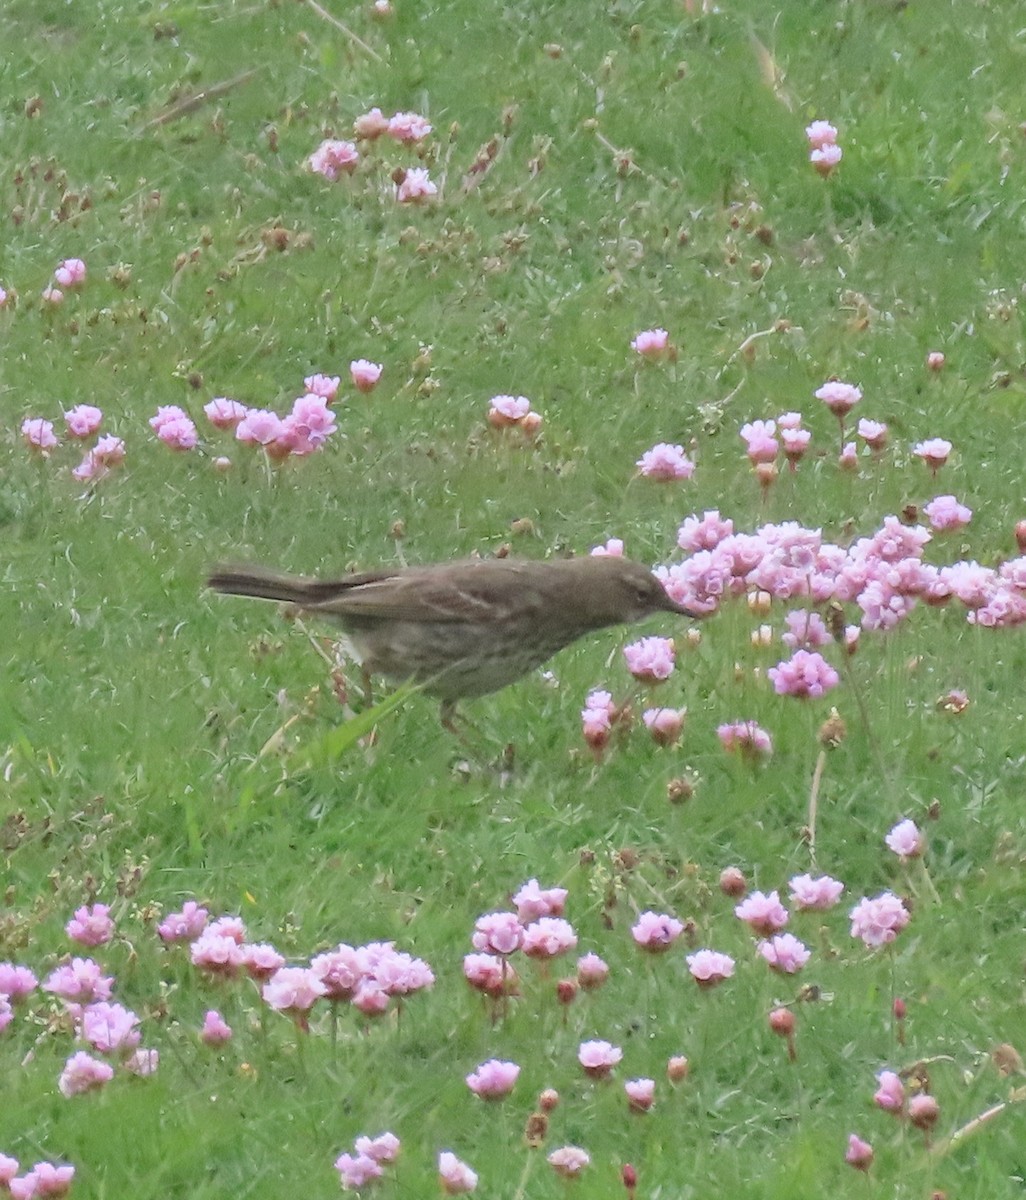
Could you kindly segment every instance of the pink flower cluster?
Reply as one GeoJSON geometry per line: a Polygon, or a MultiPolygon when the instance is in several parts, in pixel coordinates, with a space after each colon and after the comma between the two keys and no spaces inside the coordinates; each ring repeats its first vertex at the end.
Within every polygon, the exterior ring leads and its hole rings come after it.
{"type": "Polygon", "coordinates": [[[526,397],[502,394],[492,397],[487,417],[489,424],[498,429],[516,428],[529,437],[535,436],[540,430],[543,419],[541,415],[532,409],[530,401],[526,397]]]}
{"type": "Polygon", "coordinates": [[[369,1183],[382,1177],[385,1166],[395,1161],[400,1151],[400,1140],[389,1131],[372,1138],[364,1135],[355,1140],[353,1153],[342,1153],[336,1160],[334,1165],[339,1174],[340,1183],[343,1190],[360,1191],[369,1183]]]}
{"type": "Polygon", "coordinates": [[[840,162],[842,157],[841,147],[837,144],[838,130],[830,123],[824,120],[815,120],[805,130],[810,149],[810,162],[820,175],[828,177],[840,162]]]}
{"type": "Polygon", "coordinates": [[[686,455],[681,445],[673,445],[666,443],[658,443],[643,454],[636,464],[642,476],[660,481],[671,481],[691,478],[695,470],[695,465],[686,455]]]}
{"type": "MultiPolygon", "coordinates": [[[[192,964],[209,975],[232,979],[245,973],[259,985],[261,997],[269,1007],[290,1017],[302,1031],[309,1031],[309,1013],[319,1000],[348,1003],[365,1016],[377,1016],[387,1011],[393,1001],[431,987],[435,978],[427,962],[395,949],[393,942],[378,942],[356,947],[343,943],[312,958],[307,966],[289,966],[273,946],[246,941],[246,927],[238,917],[228,916],[207,923],[208,911],[190,900],[179,913],[170,914],[156,929],[164,943],[188,942],[192,964]]],[[[232,1033],[216,1012],[207,1014],[203,1039],[215,1045],[228,1039],[232,1033]]]]}
{"type": "MultiPolygon", "coordinates": [[[[463,962],[464,977],[472,988],[495,1001],[519,994],[519,977],[510,960],[517,952],[544,963],[557,959],[575,948],[578,943],[577,935],[571,924],[562,917],[567,894],[564,888],[543,888],[532,878],[512,896],[517,912],[499,911],[486,914],[477,919],[471,941],[475,952],[466,955],[463,962]]],[[[570,1001],[578,988],[593,988],[604,982],[609,969],[597,955],[587,954],[578,959],[576,979],[559,981],[556,993],[564,1003],[570,1001]]]]}
{"type": "Polygon", "coordinates": [[[421,114],[410,112],[398,112],[386,119],[380,108],[375,107],[355,119],[353,127],[354,135],[360,140],[373,141],[385,134],[401,144],[411,145],[423,141],[432,131],[432,126],[421,114]]]}
{"type": "Polygon", "coordinates": [[[7,1192],[13,1200],[33,1200],[37,1198],[66,1196],[70,1190],[75,1174],[75,1166],[44,1161],[38,1162],[22,1175],[18,1175],[19,1165],[18,1160],[0,1152],[0,1193],[7,1192]]]}
{"type": "MultiPolygon", "coordinates": [[[[935,607],[956,598],[969,610],[968,621],[988,627],[1003,627],[1026,622],[1026,556],[1011,560],[996,568],[985,568],[974,562],[958,562],[943,567],[924,562],[924,550],[933,535],[921,526],[904,524],[897,516],[888,515],[874,534],[856,539],[846,548],[824,541],[819,530],[806,529],[795,522],[764,525],[751,534],[727,533],[710,549],[695,550],[681,563],[655,568],[672,598],[698,612],[713,613],[730,597],[763,593],[770,599],[810,601],[813,605],[854,603],[861,611],[861,629],[868,631],[888,631],[907,618],[919,601],[935,607]]],[[[818,686],[825,692],[833,685],[831,671],[818,663],[803,659],[784,670],[780,684],[788,692],[815,694],[818,686]]],[[[690,541],[694,527],[686,522],[681,534],[690,541]]]]}

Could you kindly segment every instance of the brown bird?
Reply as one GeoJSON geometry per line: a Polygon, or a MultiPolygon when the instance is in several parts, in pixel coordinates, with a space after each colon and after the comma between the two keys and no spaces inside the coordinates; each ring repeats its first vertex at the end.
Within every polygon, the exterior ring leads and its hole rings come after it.
{"type": "Polygon", "coordinates": [[[634,622],[660,612],[699,616],[670,598],[659,579],[641,564],[608,555],[556,561],[487,559],[371,571],[327,580],[305,578],[259,567],[218,566],[210,574],[207,585],[218,592],[289,602],[306,612],[331,618],[341,626],[366,676],[379,674],[395,681],[413,680],[441,700],[441,723],[452,730],[455,702],[499,690],[545,662],[549,657],[587,633],[618,624],[634,622]]]}

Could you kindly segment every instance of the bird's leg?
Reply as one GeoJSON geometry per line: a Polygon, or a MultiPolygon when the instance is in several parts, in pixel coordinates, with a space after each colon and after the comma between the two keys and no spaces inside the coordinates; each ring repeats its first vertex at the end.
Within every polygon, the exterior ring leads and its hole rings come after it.
{"type": "MultiPolygon", "coordinates": [[[[439,716],[441,726],[450,733],[464,746],[477,762],[480,767],[497,775],[501,786],[505,786],[512,775],[515,756],[515,747],[511,742],[506,745],[498,760],[489,762],[484,748],[488,739],[481,729],[462,714],[457,714],[457,702],[453,700],[443,700],[440,705],[439,716]],[[472,739],[467,733],[474,734],[472,739]]],[[[464,760],[456,766],[457,771],[469,776],[470,772],[470,763],[464,760]]]]}
{"type": "Polygon", "coordinates": [[[456,721],[456,701],[449,699],[445,699],[440,702],[439,717],[441,726],[462,742],[466,741],[463,731],[456,721]]]}

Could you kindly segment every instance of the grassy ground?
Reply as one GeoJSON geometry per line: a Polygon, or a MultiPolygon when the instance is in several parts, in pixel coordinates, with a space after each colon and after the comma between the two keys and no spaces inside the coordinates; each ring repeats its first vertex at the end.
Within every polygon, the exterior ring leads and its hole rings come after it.
{"type": "MultiPolygon", "coordinates": [[[[1010,1107],[951,1148],[944,1140],[1025,1083],[992,1065],[996,1045],[1024,1045],[1022,633],[971,628],[961,608],[919,609],[893,634],[869,634],[828,702],[775,697],[763,674],[785,648],[752,649],[746,605],[725,605],[658,697],[690,710],[682,744],[661,750],[636,729],[596,764],[580,739],[578,711],[594,686],[645,704],[621,663],[619,630],[573,648],[552,663],[556,684],[535,677],[469,707],[487,759],[514,744],[513,774],[502,780],[439,730],[433,703],[415,695],[379,722],[375,744],[324,754],[341,712],[311,642],[270,608],[204,594],[203,571],[216,558],[248,558],[311,572],[496,551],[543,557],[622,537],[635,559],[671,562],[681,519],[717,507],[741,529],[794,519],[845,545],[888,515],[951,491],[974,510],[971,524],[928,547],[932,563],[1011,558],[1023,499],[1024,36],[1015,4],[735,1],[705,16],[677,3],[397,2],[387,20],[355,5],[303,3],[139,4],[8,0],[0,17],[2,285],[16,295],[0,313],[0,559],[2,835],[6,888],[0,955],[45,975],[70,949],[63,925],[82,902],[112,903],[119,935],[96,952],[162,1057],[158,1074],[65,1100],[55,1082],[75,1043],[51,998],[35,991],[0,1038],[7,1089],[0,1111],[0,1153],[74,1162],[80,1197],[334,1195],[333,1159],[359,1134],[394,1129],[405,1147],[381,1194],[427,1194],[438,1150],[452,1148],[477,1169],[485,1197],[560,1196],[563,1184],[521,1135],[540,1089],[561,1090],[544,1151],[575,1142],[593,1156],[582,1195],[622,1196],[621,1164],[637,1166],[640,1197],[857,1195],[868,1186],[843,1160],[850,1131],[875,1145],[869,1192],[889,1196],[1021,1197],[1026,1167],[1023,1107],[1010,1107]],[[304,1038],[242,983],[215,989],[154,935],[155,920],[194,896],[298,962],[335,943],[390,939],[433,965],[436,987],[368,1030],[346,1013],[334,1045],[322,1017],[304,1038]],[[611,983],[561,1011],[551,983],[525,963],[523,995],[494,1027],[460,972],[473,924],[531,877],[566,887],[579,943],[610,961],[611,983]],[[848,886],[839,909],[794,920],[815,955],[798,981],[767,973],[716,881],[731,863],[766,891],[811,866],[803,831],[821,724],[835,703],[849,734],[827,757],[820,794],[817,863],[848,886]],[[316,456],[271,469],[201,417],[211,396],[286,409],[312,371],[344,375],[361,356],[385,364],[380,386],[337,405],[340,433],[316,456]],[[425,112],[435,129],[419,152],[440,194],[424,207],[396,205],[391,170],[418,164],[417,150],[375,142],[355,175],[332,184],[305,168],[313,149],[371,107],[425,112]],[[21,444],[20,423],[88,401],[128,447],[125,466],[90,489],[70,478],[81,453],[68,439],[43,461],[21,444]],[[692,942],[734,954],[738,975],[707,995],[689,980],[682,951],[643,960],[628,929],[648,907],[695,922],[692,942]],[[890,424],[892,447],[852,475],[837,470],[837,423],[811,395],[832,373],[862,385],[860,412],[890,424]],[[736,432],[743,422],[798,409],[814,435],[810,457],[761,495],[736,432]],[[876,1072],[924,1061],[942,1114],[932,1140],[872,1106],[876,1072]],[[914,917],[891,951],[869,953],[848,936],[848,908],[887,887],[908,898],[914,917]],[[491,395],[526,394],[546,421],[535,444],[494,435],[484,421],[491,395]],[[717,724],[754,718],[774,734],[775,757],[757,770],[722,754],[717,724]],[[690,482],[660,484],[636,476],[635,460],[656,441],[685,444],[699,465],[690,482]],[[462,1076],[493,1055],[522,1064],[517,1089],[497,1106],[470,1097],[462,1076]],[[173,455],[146,425],[162,404],[183,405],[202,427],[200,448],[173,455]],[[829,181],[809,167],[803,127],[818,116],[836,122],[845,158],[829,181]],[[904,816],[928,829],[928,880],[883,849],[883,835],[904,816]],[[617,1083],[594,1085],[576,1067],[577,1043],[594,1036],[625,1048],[617,1083]],[[797,1003],[799,1060],[792,1065],[765,1017],[805,984],[820,996],[797,1003]],[[89,282],[54,309],[38,298],[58,261],[84,258],[89,282]],[[670,330],[678,361],[647,365],[629,350],[632,336],[654,325],[670,330]],[[222,1052],[200,1046],[195,1032],[207,1008],[220,1007],[237,1032],[222,1052]],[[630,1117],[619,1083],[639,1075],[659,1081],[653,1112],[630,1117]],[[935,483],[910,446],[944,436],[956,449],[935,483]],[[664,1063],[675,1052],[692,1060],[689,1081],[671,1090],[664,1063]],[[889,1008],[896,993],[909,1005],[907,1043],[899,1046],[889,1008]],[[683,776],[695,784],[688,803],[670,804],[666,787],[683,776]],[[499,149],[490,171],[467,175],[491,137],[499,149]],[[935,703],[954,688],[972,702],[960,716],[935,703]],[[229,81],[233,86],[190,107],[188,97],[229,81]],[[942,373],[924,369],[929,350],[947,355],[942,373]],[[276,752],[260,751],[295,716],[276,752]]],[[[641,632],[680,635],[671,618],[641,632]]]]}

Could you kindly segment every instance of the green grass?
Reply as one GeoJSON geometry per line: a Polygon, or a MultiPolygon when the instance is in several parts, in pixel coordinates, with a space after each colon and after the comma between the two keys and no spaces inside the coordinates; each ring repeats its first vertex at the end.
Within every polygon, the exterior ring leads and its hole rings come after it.
{"type": "MultiPolygon", "coordinates": [[[[1021,88],[1026,43],[1015,4],[738,1],[701,17],[670,3],[397,2],[391,21],[353,5],[327,5],[374,53],[365,52],[305,3],[141,4],[9,0],[0,16],[0,82],[2,285],[19,296],[0,313],[0,622],[8,648],[0,663],[0,836],[6,889],[0,955],[46,974],[70,949],[62,926],[81,902],[113,902],[119,938],[98,953],[162,1059],[158,1074],[66,1101],[55,1082],[74,1041],[37,991],[1,1037],[0,1153],[74,1162],[79,1197],[335,1195],[334,1159],[358,1135],[393,1128],[405,1146],[382,1195],[428,1194],[438,1150],[451,1148],[478,1170],[484,1197],[559,1196],[564,1188],[521,1134],[540,1088],[560,1089],[545,1147],[582,1144],[594,1158],[582,1195],[621,1196],[620,1165],[638,1167],[640,1197],[857,1195],[866,1187],[842,1159],[852,1129],[875,1144],[870,1191],[887,1196],[1021,1197],[1026,1168],[1021,1104],[943,1154],[871,1104],[875,1071],[928,1060],[942,1140],[1023,1084],[990,1065],[995,1044],[1024,1045],[1022,634],[970,628],[961,609],[918,609],[894,634],[865,636],[840,689],[812,705],[774,696],[764,674],[784,649],[753,650],[746,606],[725,605],[658,696],[690,710],[681,746],[660,751],[636,728],[596,764],[580,740],[578,710],[597,685],[645,706],[618,653],[635,631],[598,636],[554,660],[555,686],[535,677],[467,707],[484,760],[516,747],[508,780],[479,764],[438,728],[434,702],[414,694],[378,721],[373,747],[347,744],[322,658],[272,608],[209,596],[201,583],[212,560],[247,558],[311,572],[497,551],[547,557],[621,536],[640,561],[670,561],[682,517],[716,507],[742,529],[794,519],[845,545],[903,508],[950,490],[975,511],[970,526],[929,546],[930,562],[1011,558],[1021,517],[1026,340],[1020,306],[1026,235],[1021,88]],[[322,1022],[303,1040],[246,985],[212,988],[154,935],[156,917],[195,895],[299,962],[328,945],[388,938],[432,963],[437,986],[367,1032],[347,1013],[335,1050],[322,1022]],[[570,888],[568,919],[613,968],[609,986],[560,1012],[550,984],[524,963],[524,994],[495,1028],[460,976],[473,924],[531,877],[570,888]],[[828,757],[820,797],[818,863],[849,886],[837,911],[794,921],[815,955],[798,982],[765,973],[716,881],[730,863],[767,891],[810,866],[802,833],[821,724],[836,703],[849,735],[828,757]],[[359,356],[385,363],[379,388],[337,405],[340,432],[323,453],[272,472],[205,425],[200,407],[217,394],[282,411],[314,370],[344,375],[359,356]],[[442,195],[423,209],[394,205],[389,174],[415,153],[379,141],[353,178],[331,185],[303,166],[314,147],[372,106],[426,112],[436,129],[422,153],[442,195]],[[92,401],[129,448],[125,466],[90,491],[72,481],[75,445],[34,462],[20,441],[20,422],[92,401]],[[647,907],[694,921],[694,942],[733,953],[738,976],[707,996],[692,985],[679,950],[650,962],[632,947],[628,926],[647,907]],[[811,394],[832,373],[863,386],[862,414],[890,424],[892,447],[852,477],[836,469],[837,425],[811,394]],[[813,433],[813,454],[761,498],[736,429],[797,408],[813,433]],[[850,903],[889,887],[914,899],[913,920],[890,953],[866,954],[847,934],[850,903]],[[657,1078],[653,1113],[629,1118],[620,1086],[588,1084],[575,1064],[577,1043],[597,1035],[625,1048],[619,1078],[657,1078]],[[500,391],[529,396],[546,424],[530,447],[487,430],[487,400],[500,391]],[[715,726],[751,716],[773,732],[775,757],[755,771],[721,753],[715,726]],[[635,477],[635,460],[657,440],[689,445],[699,466],[691,482],[663,486],[635,477]],[[904,815],[928,829],[931,890],[883,849],[883,835],[904,815]],[[521,1081],[501,1106],[472,1101],[462,1076],[492,1055],[521,1063],[521,1081]],[[145,424],[160,403],[184,405],[203,428],[199,451],[173,456],[145,424]],[[828,182],[808,166],[803,127],[817,116],[839,125],[845,160],[828,182]],[[822,998],[798,1004],[798,1064],[766,1027],[766,1013],[805,984],[822,998]],[[59,260],[85,258],[90,281],[51,312],[37,299],[59,260]],[[641,364],[628,347],[638,329],[665,325],[681,353],[674,364],[641,364]],[[176,119],[154,123],[174,102],[253,69],[255,76],[176,119]],[[223,1053],[202,1048],[194,1031],[216,1005],[237,1031],[223,1053]],[[947,436],[956,450],[934,485],[910,445],[947,436]],[[462,185],[479,147],[496,135],[502,149],[476,188],[462,185]],[[909,1005],[907,1045],[897,1046],[888,1013],[895,990],[909,1005]],[[663,1069],[674,1052],[691,1058],[692,1077],[671,1091],[663,1069]],[[753,362],[736,354],[744,339],[781,321],[791,329],[759,339],[753,362]],[[935,704],[955,687],[972,699],[960,717],[935,704]],[[687,774],[695,796],[673,806],[666,785],[687,774]],[[939,376],[923,368],[931,348],[948,356],[939,376]],[[278,752],[260,751],[293,716],[278,752]]],[[[671,618],[642,632],[680,634],[671,618]]]]}

